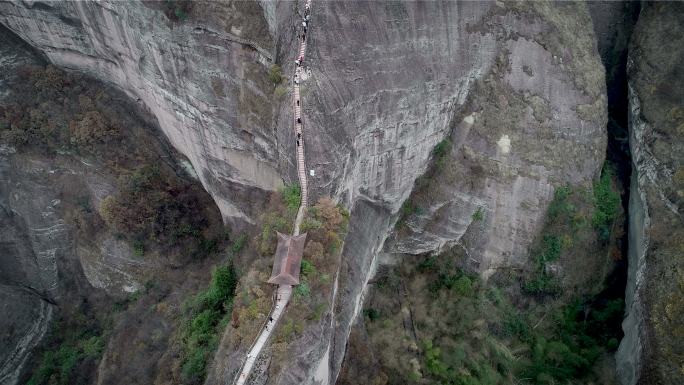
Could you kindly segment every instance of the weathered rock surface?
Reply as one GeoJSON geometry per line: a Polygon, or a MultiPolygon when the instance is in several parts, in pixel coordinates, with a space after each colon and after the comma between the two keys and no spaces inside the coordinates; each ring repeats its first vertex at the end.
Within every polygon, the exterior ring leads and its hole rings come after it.
{"type": "MultiPolygon", "coordinates": [[[[0,383],[11,384],[17,381],[24,363],[31,350],[40,340],[46,331],[54,309],[46,300],[54,295],[57,285],[57,271],[55,258],[68,248],[64,224],[55,214],[54,206],[58,203],[57,197],[35,180],[35,173],[22,183],[18,180],[11,160],[14,156],[15,149],[0,145],[0,305],[3,316],[0,320],[1,339],[0,360],[0,383]]],[[[7,32],[4,28],[0,28],[0,65],[3,69],[3,74],[0,78],[0,98],[7,96],[9,82],[16,67],[40,60],[23,43],[7,32]]]]}
{"type": "Polygon", "coordinates": [[[684,55],[684,7],[681,3],[656,3],[643,6],[630,47],[628,70],[630,95],[630,144],[633,162],[631,197],[629,210],[630,224],[629,276],[626,296],[627,316],[623,324],[625,335],[617,354],[618,374],[623,384],[678,384],[684,382],[684,357],[681,337],[684,332],[684,300],[682,296],[684,281],[684,264],[682,242],[684,223],[682,208],[684,200],[684,78],[681,67],[684,55]]]}
{"type": "MultiPolygon", "coordinates": [[[[438,251],[444,246],[462,241],[468,229],[475,228],[469,252],[485,276],[500,266],[524,263],[528,248],[537,231],[554,186],[566,183],[587,184],[596,176],[604,159],[606,114],[604,81],[587,11],[582,4],[550,6],[542,5],[519,8],[481,3],[416,4],[373,3],[351,6],[334,3],[314,10],[315,21],[321,20],[327,28],[312,35],[312,72],[319,89],[311,89],[311,95],[330,95],[311,98],[315,101],[333,100],[332,105],[316,104],[308,111],[315,127],[326,116],[338,134],[359,126],[347,145],[350,149],[328,147],[328,162],[342,162],[346,156],[359,159],[356,167],[348,166],[339,175],[330,175],[332,166],[326,164],[319,186],[342,184],[347,174],[359,175],[341,189],[351,197],[352,217],[343,260],[336,311],[336,327],[331,345],[329,384],[336,380],[351,326],[361,307],[363,291],[377,264],[392,260],[396,254],[415,254],[438,251]],[[423,173],[433,146],[449,135],[452,140],[450,151],[460,159],[449,179],[439,173],[433,175],[439,188],[430,192],[432,202],[409,225],[409,235],[391,234],[399,206],[406,198],[415,177],[423,173]],[[341,36],[346,45],[325,49],[325,36],[341,36]],[[361,28],[366,35],[358,47],[351,31],[361,28]],[[484,224],[472,224],[477,208],[484,210],[484,224]]],[[[334,138],[327,139],[321,123],[311,152],[322,151],[334,138]]]]}
{"type": "MultiPolygon", "coordinates": [[[[87,171],[87,167],[81,163],[62,159],[49,160],[16,154],[12,148],[3,147],[0,154],[0,205],[2,234],[2,270],[0,287],[3,297],[2,303],[10,317],[3,317],[2,325],[7,334],[2,350],[0,379],[9,384],[15,381],[30,350],[42,337],[47,329],[55,305],[77,280],[81,273],[72,269],[72,262],[79,260],[73,236],[73,227],[64,217],[60,183],[73,183],[87,171]]],[[[113,277],[107,289],[118,291],[113,277]]]]}
{"type": "Polygon", "coordinates": [[[237,207],[230,196],[254,187],[265,190],[274,190],[283,184],[278,170],[278,148],[271,118],[273,103],[272,85],[267,79],[275,44],[266,16],[273,21],[272,12],[266,14],[256,2],[209,2],[196,5],[191,22],[177,23],[169,21],[159,9],[161,2],[145,2],[95,1],[89,2],[5,2],[0,5],[0,22],[44,53],[54,65],[87,73],[116,86],[150,110],[173,145],[189,159],[206,188],[215,199],[225,217],[236,217],[251,220],[243,211],[247,205],[237,207]]]}
{"type": "Polygon", "coordinates": [[[603,76],[591,33],[576,35],[571,26],[558,21],[573,15],[576,23],[591,24],[586,11],[580,7],[523,10],[496,10],[479,23],[495,32],[510,28],[509,35],[498,36],[500,52],[493,70],[480,82],[467,107],[460,111],[451,136],[449,156],[459,160],[453,164],[442,165],[423,186],[418,187],[412,205],[419,206],[407,220],[407,230],[395,235],[386,246],[387,253],[416,254],[439,251],[460,241],[470,226],[479,235],[470,241],[479,269],[486,276],[501,265],[526,263],[527,247],[537,233],[539,222],[555,186],[566,183],[586,184],[596,176],[602,162],[605,146],[604,126],[606,121],[603,76]],[[512,15],[524,16],[516,19],[512,15]]]}

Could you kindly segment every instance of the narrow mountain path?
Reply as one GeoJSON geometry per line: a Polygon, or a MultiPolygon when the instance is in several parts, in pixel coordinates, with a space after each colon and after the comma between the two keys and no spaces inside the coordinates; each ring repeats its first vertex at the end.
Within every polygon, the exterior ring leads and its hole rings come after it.
{"type": "MultiPolygon", "coordinates": [[[[311,0],[305,0],[305,20],[298,30],[302,31],[302,35],[298,35],[299,43],[299,50],[297,54],[297,61],[294,78],[293,106],[298,176],[300,185],[301,197],[300,206],[294,224],[293,235],[299,235],[302,221],[308,205],[308,193],[303,135],[303,121],[301,111],[302,103],[300,97],[300,90],[299,83],[302,79],[303,67],[307,43],[306,43],[308,16],[310,12],[311,0]]],[[[292,295],[292,285],[279,285],[275,293],[272,309],[258,336],[251,346],[235,380],[235,385],[245,385],[261,351],[266,344],[292,295]]]]}

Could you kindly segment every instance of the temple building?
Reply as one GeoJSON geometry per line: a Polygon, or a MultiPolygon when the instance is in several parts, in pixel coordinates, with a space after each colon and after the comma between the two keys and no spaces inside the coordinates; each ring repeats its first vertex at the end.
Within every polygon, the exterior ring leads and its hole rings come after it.
{"type": "Polygon", "coordinates": [[[273,284],[284,285],[295,285],[299,284],[299,279],[300,269],[303,253],[307,233],[295,236],[288,235],[277,232],[278,242],[273,267],[272,274],[268,282],[273,284]]]}

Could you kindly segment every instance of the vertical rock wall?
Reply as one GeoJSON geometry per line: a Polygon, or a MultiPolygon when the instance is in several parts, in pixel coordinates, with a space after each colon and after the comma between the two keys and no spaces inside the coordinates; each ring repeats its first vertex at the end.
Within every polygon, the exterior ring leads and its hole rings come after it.
{"type": "Polygon", "coordinates": [[[462,107],[474,84],[491,66],[495,53],[494,36],[468,31],[467,25],[477,23],[491,6],[487,3],[428,2],[322,2],[313,9],[313,24],[310,44],[312,81],[304,84],[308,92],[307,115],[312,136],[308,144],[314,160],[310,166],[318,169],[314,182],[321,192],[331,191],[341,196],[350,205],[358,198],[376,202],[395,212],[410,192],[415,178],[424,172],[432,148],[448,134],[455,113],[462,107]]]}
{"type": "Polygon", "coordinates": [[[315,164],[319,191],[331,188],[353,207],[350,231],[343,255],[336,311],[336,324],[329,354],[331,373],[328,383],[334,383],[343,359],[350,328],[362,305],[365,286],[379,263],[389,262],[398,255],[432,252],[461,241],[470,228],[477,228],[470,254],[486,277],[499,266],[525,263],[528,249],[555,187],[564,183],[587,184],[598,174],[605,155],[606,100],[603,74],[587,10],[583,4],[406,3],[330,3],[331,13],[315,8],[314,20],[324,20],[328,42],[315,32],[312,37],[312,73],[318,89],[311,90],[315,104],[309,113],[315,126],[314,152],[327,152],[323,164],[315,164]],[[414,179],[425,171],[435,145],[450,136],[450,174],[435,173],[435,189],[426,192],[432,202],[410,226],[409,234],[392,233],[398,210],[413,188],[414,179]],[[485,210],[484,225],[471,226],[477,208],[485,210]],[[359,31],[364,34],[363,40],[352,36],[359,31]],[[335,147],[324,146],[331,142],[343,144],[335,147]]]}
{"type": "Polygon", "coordinates": [[[466,108],[458,113],[459,120],[454,123],[451,144],[436,171],[415,190],[410,204],[415,212],[407,217],[403,229],[393,235],[385,250],[389,254],[419,254],[439,251],[458,243],[463,246],[467,232],[467,251],[476,267],[487,277],[500,266],[523,265],[527,262],[527,248],[537,234],[539,223],[555,187],[566,183],[587,185],[597,174],[604,158],[605,144],[606,103],[602,69],[591,32],[576,33],[576,25],[592,25],[585,8],[578,5],[547,8],[539,4],[528,8],[497,8],[478,24],[471,27],[496,36],[499,49],[494,67],[477,85],[466,108]]]}
{"type": "Polygon", "coordinates": [[[625,335],[617,353],[618,373],[622,384],[679,384],[684,382],[684,358],[682,338],[684,334],[684,299],[681,294],[684,283],[684,251],[681,240],[684,236],[684,217],[682,211],[684,200],[684,75],[681,68],[684,57],[684,6],[680,3],[650,3],[643,6],[631,43],[628,64],[630,114],[629,119],[630,141],[633,163],[631,198],[629,210],[630,226],[629,276],[626,296],[627,316],[623,324],[625,335]]]}
{"type": "MultiPolygon", "coordinates": [[[[68,250],[68,236],[63,222],[55,214],[55,196],[39,183],[20,183],[12,159],[15,149],[0,145],[0,311],[4,315],[0,320],[0,330],[4,330],[0,338],[0,384],[15,384],[31,350],[43,337],[52,318],[53,308],[39,296],[54,296],[57,285],[57,273],[56,258],[68,250]]],[[[15,72],[20,66],[39,62],[40,58],[28,50],[22,42],[0,27],[0,64],[3,70],[0,76],[0,99],[5,98],[11,81],[16,77],[15,72]]],[[[29,171],[30,178],[35,178],[35,174],[29,171]]]]}

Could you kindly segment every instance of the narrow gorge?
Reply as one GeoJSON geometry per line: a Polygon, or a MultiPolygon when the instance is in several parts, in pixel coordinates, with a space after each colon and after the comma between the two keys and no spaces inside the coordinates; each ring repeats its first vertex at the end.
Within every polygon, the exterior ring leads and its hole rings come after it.
{"type": "Polygon", "coordinates": [[[19,1],[0,1],[0,302],[7,317],[1,318],[0,384],[279,384],[411,384],[679,384],[684,382],[684,261],[683,257],[684,139],[684,5],[674,2],[433,1],[187,0],[19,1]],[[283,252],[297,264],[292,284],[274,280],[281,248],[289,239],[301,235],[301,250],[283,252]]]}

